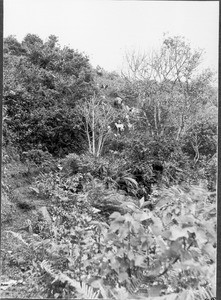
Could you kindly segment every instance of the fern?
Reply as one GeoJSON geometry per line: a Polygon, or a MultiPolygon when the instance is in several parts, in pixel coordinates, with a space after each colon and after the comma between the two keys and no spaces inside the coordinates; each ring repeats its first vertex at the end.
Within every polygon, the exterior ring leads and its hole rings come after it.
{"type": "Polygon", "coordinates": [[[127,300],[129,297],[129,295],[127,291],[124,287],[118,287],[116,288],[112,291],[111,289],[110,292],[115,300],[127,300]]]}
{"type": "Polygon", "coordinates": [[[78,293],[82,295],[85,299],[97,299],[99,295],[99,292],[94,292],[93,288],[85,283],[83,281],[80,285],[77,281],[75,284],[75,288],[77,289],[78,293]],[[76,284],[77,282],[77,286],[76,284]]]}
{"type": "MultiPolygon", "coordinates": [[[[131,299],[136,300],[134,299],[143,300],[204,300],[208,298],[202,298],[196,297],[196,292],[191,290],[184,291],[178,294],[174,293],[166,295],[155,297],[149,297],[141,295],[132,295],[127,292],[125,288],[121,287],[121,288],[114,289],[114,291],[111,291],[111,293],[114,299],[117,300],[122,300],[131,299]]],[[[203,297],[206,297],[202,295],[200,295],[203,297]]]]}
{"type": "Polygon", "coordinates": [[[208,289],[204,289],[206,288],[202,287],[198,290],[197,291],[193,291],[194,296],[194,300],[199,300],[212,299],[213,296],[210,290],[208,289]]]}
{"type": "Polygon", "coordinates": [[[68,282],[68,284],[76,289],[79,295],[85,299],[97,299],[100,293],[100,291],[96,292],[94,292],[93,288],[85,283],[84,282],[80,283],[77,281],[69,277],[63,273],[61,272],[55,272],[52,268],[47,261],[43,261],[40,265],[42,269],[43,269],[54,278],[53,282],[52,283],[56,281],[59,281],[63,283],[68,282]]]}
{"type": "Polygon", "coordinates": [[[138,188],[138,184],[136,180],[134,178],[130,177],[123,177],[123,179],[127,182],[131,183],[133,185],[137,188],[138,188]]]}
{"type": "Polygon", "coordinates": [[[133,295],[138,292],[142,284],[143,285],[147,283],[146,276],[143,275],[142,272],[138,272],[136,278],[130,278],[130,282],[128,283],[127,284],[126,288],[128,292],[132,295],[133,295]]]}
{"type": "MultiPolygon", "coordinates": [[[[73,287],[77,290],[78,294],[85,299],[97,299],[100,294],[100,288],[98,292],[94,292],[93,288],[85,283],[80,283],[64,274],[61,272],[55,272],[52,268],[47,261],[43,261],[40,265],[42,269],[43,269],[54,278],[53,282],[58,281],[63,282],[61,283],[67,282],[73,287]]],[[[203,289],[199,293],[199,291],[196,292],[191,290],[185,291],[179,294],[175,294],[175,293],[167,295],[156,297],[148,297],[149,300],[184,300],[182,299],[189,300],[199,300],[206,299],[204,297],[211,297],[211,295],[203,289]]],[[[144,280],[141,275],[141,278],[136,281],[135,279],[130,285],[131,290],[128,294],[128,288],[126,289],[123,287],[118,287],[112,290],[110,289],[109,291],[115,300],[120,300],[135,299],[145,300],[147,298],[139,295],[136,297],[134,294],[134,289],[137,289],[144,280]]],[[[104,288],[101,294],[106,297],[107,294],[104,288]]]]}
{"type": "Polygon", "coordinates": [[[99,282],[99,289],[101,294],[104,299],[110,298],[108,296],[108,291],[106,286],[105,288],[101,282],[99,282]]]}
{"type": "MultiPolygon", "coordinates": [[[[188,291],[184,291],[184,292],[178,294],[174,293],[167,295],[160,296],[156,297],[149,297],[148,296],[148,300],[196,300],[191,296],[189,297],[188,291]]],[[[140,298],[142,299],[144,299],[142,300],[147,299],[147,298],[140,298]]]]}
{"type": "Polygon", "coordinates": [[[9,230],[4,232],[9,233],[10,233],[16,238],[19,240],[28,247],[29,247],[29,244],[27,243],[26,242],[22,237],[22,235],[18,233],[17,233],[9,230]]]}

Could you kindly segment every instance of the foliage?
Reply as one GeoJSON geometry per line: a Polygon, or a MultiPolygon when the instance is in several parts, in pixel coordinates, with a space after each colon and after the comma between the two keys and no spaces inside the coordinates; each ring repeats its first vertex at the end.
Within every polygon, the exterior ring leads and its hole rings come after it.
{"type": "Polygon", "coordinates": [[[198,162],[201,156],[211,157],[212,156],[216,153],[217,141],[217,128],[216,121],[217,115],[213,113],[214,114],[212,114],[208,112],[206,116],[208,118],[202,118],[197,122],[194,123],[185,134],[184,139],[183,148],[185,152],[189,154],[189,155],[195,162],[196,163],[198,162]],[[209,118],[213,117],[213,119],[212,120],[209,118]]]}
{"type": "Polygon", "coordinates": [[[111,179],[111,178],[115,181],[121,171],[127,169],[127,164],[125,160],[121,158],[111,157],[110,156],[106,157],[94,157],[91,153],[87,153],[79,155],[75,154],[76,153],[71,153],[61,160],[62,170],[66,176],[79,173],[84,174],[89,174],[94,177],[104,180],[111,179]]]}
{"type": "Polygon", "coordinates": [[[131,77],[140,79],[144,79],[146,78],[155,80],[160,81],[167,79],[172,81],[177,79],[181,80],[191,76],[199,64],[202,55],[202,51],[192,51],[190,45],[185,41],[184,37],[178,36],[171,37],[164,35],[162,45],[159,51],[153,51],[152,56],[150,56],[146,53],[141,54],[134,51],[126,54],[126,60],[128,63],[129,68],[127,74],[129,78],[131,77]]]}
{"type": "Polygon", "coordinates": [[[216,191],[216,187],[217,169],[217,156],[216,154],[206,163],[205,170],[205,176],[208,182],[208,189],[214,191],[216,191]]]}
{"type": "Polygon", "coordinates": [[[75,121],[75,113],[73,109],[77,102],[91,94],[93,90],[93,85],[92,70],[88,61],[88,58],[77,52],[66,47],[62,49],[57,43],[57,38],[51,35],[45,43],[37,36],[28,34],[20,44],[15,38],[10,37],[6,39],[5,44],[4,65],[4,105],[6,113],[4,137],[5,143],[9,143],[14,136],[14,143],[24,151],[30,150],[33,146],[36,147],[39,143],[52,154],[62,155],[73,150],[78,151],[84,149],[84,137],[78,129],[78,125],[75,121]],[[76,139],[80,142],[76,148],[76,139]]]}
{"type": "Polygon", "coordinates": [[[214,271],[215,257],[215,204],[211,206],[207,201],[209,194],[202,188],[192,186],[190,190],[185,192],[179,188],[162,189],[158,194],[154,193],[151,200],[155,202],[155,211],[150,211],[145,208],[147,204],[142,199],[139,203],[127,202],[123,203],[121,207],[129,207],[131,212],[122,213],[114,212],[110,217],[108,222],[98,220],[98,212],[90,208],[85,197],[82,203],[79,198],[77,203],[72,200],[63,197],[53,198],[53,206],[49,209],[53,220],[52,227],[47,227],[50,233],[47,239],[42,241],[36,249],[42,268],[37,267],[41,274],[43,270],[52,275],[52,279],[47,283],[51,293],[56,297],[54,293],[59,291],[55,287],[56,281],[62,288],[62,282],[66,284],[62,289],[62,295],[74,295],[76,286],[71,281],[84,282],[84,293],[92,292],[91,286],[98,288],[93,293],[100,292],[100,286],[109,294],[108,285],[115,289],[119,286],[125,288],[130,295],[137,294],[143,285],[150,295],[157,296],[184,292],[188,286],[199,292],[203,287],[209,293],[214,294],[214,287],[211,277],[214,271]]]}
{"type": "MultiPolygon", "coordinates": [[[[86,56],[67,47],[61,48],[56,37],[51,35],[45,43],[35,34],[28,34],[20,44],[13,35],[5,39],[4,46],[3,161],[6,174],[3,181],[4,202],[9,206],[8,197],[23,208],[27,221],[15,232],[10,228],[5,232],[27,248],[29,269],[24,268],[23,272],[34,279],[42,293],[49,298],[69,298],[73,297],[123,299],[201,299],[214,297],[215,292],[216,224],[215,194],[217,159],[216,155],[217,127],[217,114],[216,91],[211,85],[213,74],[208,70],[196,74],[202,51],[193,51],[182,37],[165,37],[161,49],[151,56],[132,54],[128,59],[130,69],[128,74],[109,73],[99,67],[93,70],[86,56]],[[22,183],[29,192],[27,197],[16,197],[16,192],[8,182],[20,175],[22,183]],[[125,130],[114,130],[118,120],[125,130]],[[9,170],[13,164],[19,171],[15,174],[9,170]],[[116,106],[116,97],[120,97],[120,105],[116,106]],[[26,217],[34,211],[33,218],[26,217]],[[25,181],[23,177],[28,167],[25,181]],[[32,196],[36,202],[30,202],[32,196]]],[[[20,266],[19,256],[14,253],[5,259],[10,266],[20,266]]],[[[14,220],[13,215],[6,214],[5,223],[14,220]]]]}
{"type": "Polygon", "coordinates": [[[38,166],[44,166],[48,164],[48,165],[53,163],[53,159],[52,155],[48,152],[47,151],[43,151],[40,149],[33,149],[26,152],[23,152],[21,156],[21,161],[23,162],[27,162],[31,163],[32,162],[38,166]]]}
{"type": "Polygon", "coordinates": [[[134,101],[136,106],[140,107],[142,112],[137,122],[141,130],[148,131],[149,135],[153,137],[161,137],[165,135],[169,138],[174,137],[179,141],[193,123],[200,118],[199,111],[201,111],[201,117],[206,105],[212,103],[217,97],[215,89],[211,85],[213,78],[213,74],[209,69],[197,74],[197,69],[201,61],[202,51],[195,50],[193,51],[183,37],[176,36],[174,37],[164,37],[161,48],[150,55],[133,52],[126,55],[128,69],[128,73],[124,73],[125,81],[125,95],[129,102],[134,101]]]}
{"type": "Polygon", "coordinates": [[[111,103],[113,99],[117,97],[121,97],[124,85],[124,81],[121,77],[117,72],[108,72],[98,66],[97,67],[95,71],[96,73],[94,77],[95,79],[96,84],[98,88],[97,90],[102,97],[102,98],[107,100],[111,103]]]}

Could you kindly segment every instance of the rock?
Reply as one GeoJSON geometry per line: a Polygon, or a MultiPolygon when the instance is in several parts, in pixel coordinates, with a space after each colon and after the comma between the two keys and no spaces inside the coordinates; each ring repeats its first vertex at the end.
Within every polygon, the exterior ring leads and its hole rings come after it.
{"type": "Polygon", "coordinates": [[[38,209],[39,217],[40,217],[44,220],[50,224],[52,223],[52,221],[49,213],[46,206],[42,206],[42,207],[38,209]]]}

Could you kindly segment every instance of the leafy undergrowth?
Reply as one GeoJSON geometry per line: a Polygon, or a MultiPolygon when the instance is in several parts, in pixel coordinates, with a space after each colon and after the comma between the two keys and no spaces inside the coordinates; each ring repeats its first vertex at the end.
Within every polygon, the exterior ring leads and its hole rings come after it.
{"type": "Polygon", "coordinates": [[[133,54],[132,61],[128,55],[129,73],[135,62],[136,76],[121,76],[114,72],[110,73],[99,67],[95,69],[91,67],[88,57],[68,47],[61,48],[56,37],[51,35],[45,43],[36,35],[28,34],[20,44],[15,37],[7,37],[4,42],[3,169],[2,194],[2,245],[1,249],[2,271],[1,291],[3,297],[20,298],[86,298],[182,300],[205,300],[215,296],[216,213],[215,200],[217,160],[216,150],[217,142],[217,88],[211,85],[215,76],[209,69],[195,76],[201,53],[193,49],[180,37],[165,37],[160,52],[149,61],[133,54]],[[166,74],[168,60],[179,69],[166,74]],[[156,77],[162,77],[163,81],[149,78],[149,73],[156,77]],[[149,71],[146,77],[143,71],[146,67],[149,71]]]}
{"type": "MultiPolygon", "coordinates": [[[[214,196],[204,188],[199,186],[161,188],[157,187],[153,192],[149,200],[154,206],[153,211],[147,208],[149,203],[143,199],[140,200],[120,194],[114,189],[105,189],[101,181],[90,176],[84,178],[84,188],[79,193],[77,190],[82,179],[82,174],[75,174],[65,179],[61,172],[41,174],[32,178],[32,185],[28,186],[19,193],[20,197],[13,197],[15,211],[12,216],[12,220],[3,223],[2,234],[2,253],[3,297],[76,298],[82,297],[86,299],[106,298],[115,299],[178,299],[203,299],[215,296],[215,264],[216,242],[216,209],[214,196]],[[29,197],[29,206],[18,206],[22,199],[29,197]],[[41,204],[41,210],[36,205],[39,200],[41,204]],[[107,205],[109,205],[109,214],[107,214],[107,205]]],[[[11,191],[15,194],[15,189],[11,191]]]]}
{"type": "Polygon", "coordinates": [[[44,197],[42,198],[36,197],[30,188],[36,175],[36,167],[33,174],[27,166],[20,162],[18,158],[7,163],[3,164],[2,192],[1,211],[1,297],[14,298],[33,298],[37,296],[41,298],[45,298],[44,293],[38,293],[39,289],[30,274],[30,268],[32,261],[33,254],[31,250],[27,248],[24,242],[34,238],[34,239],[39,238],[29,231],[29,224],[37,222],[39,211],[41,207],[47,205],[44,197]]]}

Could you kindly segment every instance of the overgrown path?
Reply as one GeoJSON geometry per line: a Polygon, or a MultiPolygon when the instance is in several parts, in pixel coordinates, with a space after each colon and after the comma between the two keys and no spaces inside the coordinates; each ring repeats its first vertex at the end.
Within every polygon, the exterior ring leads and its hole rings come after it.
{"type": "Polygon", "coordinates": [[[31,250],[25,243],[29,243],[33,238],[38,239],[37,235],[32,233],[32,228],[28,225],[37,223],[42,207],[47,207],[48,201],[35,195],[31,189],[31,186],[34,179],[31,175],[27,175],[24,166],[15,163],[7,165],[4,173],[3,182],[2,204],[1,213],[1,267],[1,297],[14,298],[32,298],[36,297],[36,292],[34,283],[30,275],[30,267],[32,259],[31,250]]]}

